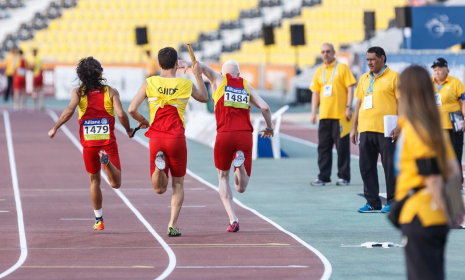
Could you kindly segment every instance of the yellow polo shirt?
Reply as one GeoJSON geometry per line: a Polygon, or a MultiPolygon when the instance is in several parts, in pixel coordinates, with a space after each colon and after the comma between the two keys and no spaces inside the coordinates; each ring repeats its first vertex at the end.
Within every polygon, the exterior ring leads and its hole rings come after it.
{"type": "Polygon", "coordinates": [[[373,85],[373,94],[372,108],[364,110],[364,100],[366,96],[366,93],[370,85],[370,72],[365,73],[361,77],[356,90],[355,96],[362,101],[362,104],[359,111],[358,128],[358,132],[373,132],[384,133],[384,115],[397,115],[397,100],[399,97],[397,86],[398,80],[398,73],[390,69],[387,65],[383,73],[376,78],[373,85]]]}
{"type": "MultiPolygon", "coordinates": [[[[404,117],[399,117],[399,126],[402,130],[396,149],[395,165],[399,172],[396,182],[396,192],[395,197],[396,201],[402,200],[408,193],[411,188],[425,187],[424,176],[420,175],[416,162],[419,159],[431,159],[437,156],[435,152],[424,141],[429,135],[425,132],[420,136],[409,121],[404,117]]],[[[410,224],[416,215],[424,227],[439,225],[444,225],[448,222],[444,215],[434,203],[430,192],[425,188],[408,198],[403,207],[399,220],[400,224],[410,224]]],[[[455,154],[450,142],[448,134],[444,130],[443,134],[446,146],[447,160],[451,160],[455,159],[455,154]]]]}
{"type": "Polygon", "coordinates": [[[436,82],[435,84],[434,78],[432,78],[433,87],[435,91],[435,94],[439,94],[442,105],[438,105],[439,110],[441,117],[442,127],[445,129],[453,129],[449,114],[450,112],[461,111],[461,107],[460,102],[461,98],[461,94],[465,93],[465,87],[462,82],[458,79],[449,75],[448,75],[441,89],[437,92],[436,82]]]}
{"type": "Polygon", "coordinates": [[[331,85],[331,79],[336,62],[336,60],[328,66],[325,63],[316,70],[310,89],[315,92],[319,92],[320,98],[319,119],[340,119],[344,117],[347,104],[348,88],[356,83],[356,81],[348,66],[339,62],[337,66],[332,85],[332,95],[324,98],[324,88],[325,84],[323,80],[323,68],[325,68],[325,73],[326,85],[331,85]]]}
{"type": "Polygon", "coordinates": [[[18,56],[14,54],[12,52],[8,52],[5,59],[6,64],[6,68],[5,73],[7,76],[13,76],[15,71],[16,65],[18,60],[18,56]]]}

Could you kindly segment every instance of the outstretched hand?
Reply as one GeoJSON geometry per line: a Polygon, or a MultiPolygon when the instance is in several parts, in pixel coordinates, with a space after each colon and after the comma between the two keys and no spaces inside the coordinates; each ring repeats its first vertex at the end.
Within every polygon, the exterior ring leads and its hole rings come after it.
{"type": "Polygon", "coordinates": [[[139,122],[138,123],[138,127],[142,128],[140,129],[145,129],[149,127],[150,125],[150,123],[145,119],[139,122]]]}
{"type": "Polygon", "coordinates": [[[189,66],[187,62],[183,60],[178,60],[177,70],[178,69],[184,69],[184,73],[185,75],[189,66]]]}
{"type": "Polygon", "coordinates": [[[274,135],[274,131],[272,130],[268,130],[264,129],[258,132],[262,132],[263,134],[259,137],[264,138],[273,137],[274,135]]]}

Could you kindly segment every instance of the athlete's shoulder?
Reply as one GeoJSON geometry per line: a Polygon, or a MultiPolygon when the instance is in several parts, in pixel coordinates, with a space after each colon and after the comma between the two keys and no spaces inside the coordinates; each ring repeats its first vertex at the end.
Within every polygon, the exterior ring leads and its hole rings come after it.
{"type": "Polygon", "coordinates": [[[386,71],[387,69],[387,74],[389,74],[395,76],[399,76],[399,73],[393,70],[388,66],[385,67],[387,67],[386,71]]]}

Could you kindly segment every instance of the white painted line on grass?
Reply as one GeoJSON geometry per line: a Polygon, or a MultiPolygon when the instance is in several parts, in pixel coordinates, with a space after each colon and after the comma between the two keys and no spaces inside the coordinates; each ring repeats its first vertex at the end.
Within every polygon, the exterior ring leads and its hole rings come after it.
{"type": "Polygon", "coordinates": [[[25,261],[28,253],[26,239],[22,207],[20,196],[18,180],[14,153],[13,140],[12,136],[10,120],[8,111],[4,110],[3,112],[7,142],[8,151],[12,181],[14,193],[16,208],[18,225],[19,237],[21,251],[20,256],[17,262],[11,267],[7,270],[0,274],[0,279],[8,275],[20,267],[25,261]]]}
{"type": "MultiPolygon", "coordinates": [[[[153,228],[142,215],[132,204],[122,192],[118,189],[113,189],[116,193],[136,216],[148,230],[156,239],[162,246],[167,253],[169,258],[169,262],[168,266],[162,274],[155,279],[164,279],[169,276],[176,266],[176,257],[173,251],[168,245],[161,237],[153,228]]],[[[65,134],[81,152],[82,154],[83,150],[81,143],[77,139],[69,130],[65,125],[61,125],[61,129],[65,134]]],[[[48,113],[55,122],[58,121],[58,117],[54,111],[48,109],[48,113]]],[[[101,173],[101,177],[110,185],[107,177],[102,169],[101,173]]]]}
{"type": "Polygon", "coordinates": [[[286,266],[179,266],[176,268],[185,269],[245,269],[250,268],[254,269],[261,268],[267,269],[274,268],[309,268],[309,266],[297,265],[288,265],[286,266]]]}
{"type": "MultiPolygon", "coordinates": [[[[323,254],[313,247],[304,241],[294,234],[286,230],[276,223],[270,219],[260,213],[254,209],[250,208],[243,204],[238,199],[234,198],[234,202],[241,207],[245,209],[250,211],[262,219],[266,221],[274,226],[279,230],[284,233],[290,236],[305,247],[314,253],[319,257],[322,262],[324,266],[324,272],[320,280],[325,280],[330,278],[332,272],[332,268],[331,264],[328,260],[323,254]]],[[[219,192],[218,188],[191,171],[192,170],[187,169],[187,174],[193,177],[202,183],[216,191],[219,192]]],[[[149,149],[149,143],[146,142],[139,137],[134,137],[133,139],[145,147],[149,149]]],[[[119,124],[115,124],[115,128],[121,132],[121,133],[126,134],[126,132],[123,127],[119,124]]]]}

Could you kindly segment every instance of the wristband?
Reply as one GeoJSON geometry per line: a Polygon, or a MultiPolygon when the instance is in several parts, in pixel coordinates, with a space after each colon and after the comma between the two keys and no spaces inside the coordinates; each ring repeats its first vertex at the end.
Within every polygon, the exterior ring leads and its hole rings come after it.
{"type": "Polygon", "coordinates": [[[267,131],[273,132],[273,129],[265,128],[266,132],[267,131]]]}

